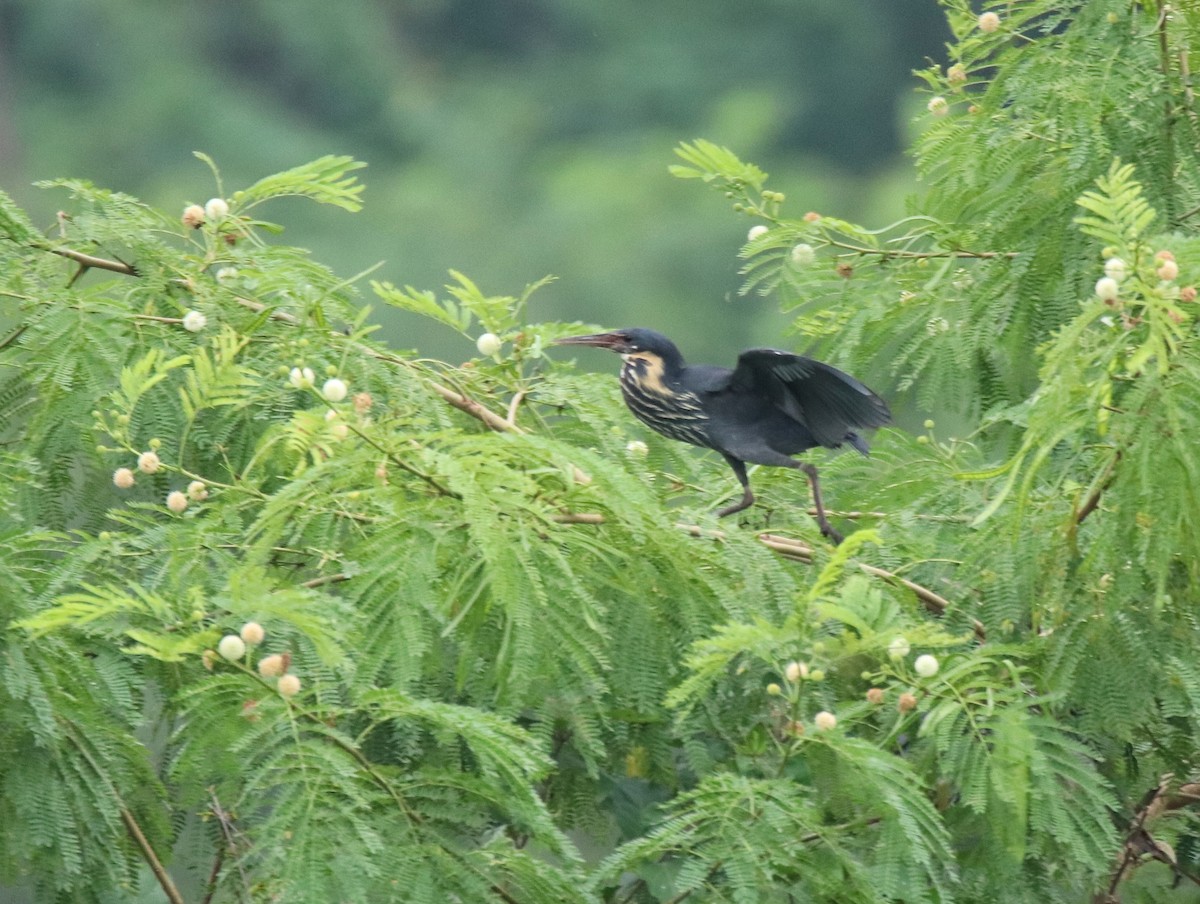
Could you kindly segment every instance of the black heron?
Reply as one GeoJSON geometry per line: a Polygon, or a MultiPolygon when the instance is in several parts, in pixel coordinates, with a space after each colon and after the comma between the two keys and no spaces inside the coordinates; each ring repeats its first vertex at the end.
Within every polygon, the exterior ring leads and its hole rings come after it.
{"type": "Polygon", "coordinates": [[[766,347],[742,351],[734,369],[708,365],[687,365],[674,342],[652,330],[638,328],[558,339],[557,344],[594,346],[623,355],[620,383],[625,402],[637,419],[664,436],[721,452],[745,491],[741,500],[717,512],[722,517],[747,509],[755,501],[746,472],[746,462],[804,470],[811,485],[817,521],[822,533],[836,543],[842,537],[828,522],[822,501],[816,466],[789,457],[818,445],[836,449],[845,443],[867,456],[869,446],[856,431],[885,425],[891,418],[887,404],[861,382],[831,366],[810,358],[766,347]]]}

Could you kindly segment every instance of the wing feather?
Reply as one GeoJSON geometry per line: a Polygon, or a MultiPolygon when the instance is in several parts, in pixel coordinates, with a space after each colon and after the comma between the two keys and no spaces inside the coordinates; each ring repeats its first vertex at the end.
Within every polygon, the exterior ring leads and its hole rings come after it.
{"type": "Polygon", "coordinates": [[[874,428],[891,422],[891,413],[885,401],[855,378],[829,365],[814,359],[775,349],[758,348],[744,351],[738,358],[737,366],[730,376],[730,385],[733,389],[761,394],[786,414],[806,426],[820,445],[839,446],[855,429],[874,428]]]}

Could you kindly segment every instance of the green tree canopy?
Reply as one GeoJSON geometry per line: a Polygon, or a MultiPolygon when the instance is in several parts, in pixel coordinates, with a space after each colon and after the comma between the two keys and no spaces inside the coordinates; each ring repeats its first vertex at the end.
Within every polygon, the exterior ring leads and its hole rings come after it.
{"type": "Polygon", "coordinates": [[[64,213],[47,233],[5,196],[0,204],[0,295],[14,324],[0,340],[1,460],[0,879],[38,900],[304,901],[875,902],[1192,901],[1200,870],[1195,817],[1200,696],[1196,432],[1200,427],[1196,119],[1190,79],[1200,15],[1138,4],[1021,2],[975,10],[948,0],[949,64],[924,71],[929,106],[915,156],[929,187],[904,221],[880,229],[792,210],[761,168],[707,139],[680,143],[674,175],[725,194],[739,216],[768,227],[743,248],[747,291],[769,292],[832,357],[941,412],[919,432],[880,430],[871,456],[820,459],[834,520],[855,530],[836,548],[820,540],[802,479],[780,469],[755,475],[761,503],[738,523],[716,522],[711,511],[734,487],[723,462],[648,434],[622,409],[613,376],[580,373],[550,342],[583,326],[537,318],[539,283],[503,296],[459,273],[439,292],[334,272],[278,238],[271,211],[292,196],[357,211],[360,162],[330,155],[237,189],[212,169],[212,201],[169,212],[78,179],[50,182],[64,213]],[[395,306],[477,346],[473,359],[456,367],[377,341],[371,305],[395,306]]]}

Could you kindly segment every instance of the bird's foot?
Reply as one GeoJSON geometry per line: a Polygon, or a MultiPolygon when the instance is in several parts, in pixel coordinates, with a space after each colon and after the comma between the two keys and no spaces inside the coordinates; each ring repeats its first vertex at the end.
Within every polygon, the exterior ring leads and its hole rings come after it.
{"type": "Polygon", "coordinates": [[[821,521],[819,525],[821,533],[832,542],[833,545],[839,545],[844,541],[844,536],[826,521],[821,521]]]}

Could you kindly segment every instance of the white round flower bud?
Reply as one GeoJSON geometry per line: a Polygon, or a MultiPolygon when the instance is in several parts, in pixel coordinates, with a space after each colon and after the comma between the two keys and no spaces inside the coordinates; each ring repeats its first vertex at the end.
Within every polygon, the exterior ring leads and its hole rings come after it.
{"type": "Polygon", "coordinates": [[[645,457],[648,453],[648,447],[645,442],[638,440],[634,440],[627,443],[626,450],[631,456],[640,457],[645,457]]]}
{"type": "Polygon", "coordinates": [[[315,376],[311,368],[306,367],[302,368],[298,367],[293,367],[289,373],[289,381],[292,386],[298,389],[308,389],[313,387],[315,380],[315,376]]]}
{"type": "Polygon", "coordinates": [[[816,728],[821,731],[829,731],[834,729],[837,724],[837,719],[835,715],[828,711],[820,711],[814,717],[813,721],[816,728]]]}
{"type": "Polygon", "coordinates": [[[202,313],[195,310],[191,310],[186,313],[182,319],[182,325],[186,331],[196,333],[204,329],[207,323],[207,317],[202,313]]]}
{"type": "Polygon", "coordinates": [[[908,641],[901,635],[892,640],[888,647],[888,655],[893,659],[897,660],[905,658],[910,653],[910,646],[908,641]]]}
{"type": "Polygon", "coordinates": [[[937,117],[945,116],[949,110],[949,105],[945,97],[941,96],[935,96],[928,101],[927,106],[928,111],[933,115],[937,117]]]}
{"type": "Polygon", "coordinates": [[[283,656],[279,654],[273,654],[264,657],[260,660],[257,667],[260,675],[265,678],[278,677],[284,673],[286,665],[283,656]]]}
{"type": "Polygon", "coordinates": [[[228,203],[224,199],[218,198],[213,198],[205,203],[204,211],[207,218],[211,220],[218,220],[222,219],[228,215],[229,209],[228,203]]]}
{"type": "Polygon", "coordinates": [[[790,256],[793,263],[800,266],[807,266],[813,263],[816,259],[816,255],[815,251],[811,245],[807,243],[799,243],[791,249],[790,256]]]}
{"type": "Polygon", "coordinates": [[[169,510],[178,515],[187,509],[189,502],[187,495],[180,491],[176,490],[169,493],[166,499],[166,504],[169,510]]]}
{"type": "Polygon", "coordinates": [[[121,489],[127,489],[131,487],[135,484],[135,475],[131,469],[122,467],[115,470],[113,474],[113,481],[114,485],[121,489]]]}
{"type": "Polygon", "coordinates": [[[1164,281],[1173,281],[1179,276],[1179,269],[1177,263],[1172,259],[1163,259],[1157,269],[1157,274],[1160,279],[1164,281]]]}
{"type": "Polygon", "coordinates": [[[928,654],[924,654],[916,658],[914,665],[914,669],[919,676],[925,678],[930,678],[937,674],[939,667],[939,662],[935,656],[928,654]]]}
{"type": "Polygon", "coordinates": [[[1107,276],[1101,278],[1096,282],[1095,289],[1095,294],[1100,298],[1107,301],[1114,300],[1119,296],[1119,286],[1116,280],[1111,277],[1107,276]]]}
{"type": "Polygon", "coordinates": [[[349,392],[345,382],[335,377],[328,380],[324,383],[322,390],[322,394],[325,399],[330,402],[335,403],[343,401],[349,392]]]}
{"type": "Polygon", "coordinates": [[[1124,279],[1127,274],[1127,266],[1124,260],[1118,257],[1111,257],[1105,262],[1104,271],[1106,276],[1115,280],[1119,283],[1124,279]]]}
{"type": "Polygon", "coordinates": [[[808,669],[806,665],[797,661],[791,661],[786,665],[784,673],[786,679],[790,682],[794,683],[807,676],[808,669]]]}
{"type": "Polygon", "coordinates": [[[193,501],[200,502],[208,498],[208,492],[205,482],[198,480],[194,480],[188,484],[186,491],[189,498],[193,501]]]}
{"type": "Polygon", "coordinates": [[[301,681],[295,674],[285,674],[279,678],[277,688],[280,694],[286,698],[292,697],[299,693],[301,686],[301,681]]]}
{"type": "Polygon", "coordinates": [[[977,23],[980,30],[986,33],[992,33],[998,30],[1001,23],[999,15],[994,12],[989,11],[981,14],[978,19],[977,23]]]}
{"type": "Polygon", "coordinates": [[[215,277],[218,283],[225,285],[234,281],[238,275],[238,268],[230,266],[220,268],[216,272],[215,277]]]}
{"type": "Polygon", "coordinates": [[[218,653],[225,659],[231,661],[240,659],[246,654],[246,647],[245,643],[240,636],[233,634],[222,636],[217,648],[218,653]]]}
{"type": "Polygon", "coordinates": [[[747,235],[747,241],[753,241],[764,235],[769,231],[769,227],[763,224],[759,224],[749,228],[747,235]]]}
{"type": "Polygon", "coordinates": [[[152,474],[157,472],[161,465],[160,459],[156,452],[151,450],[142,453],[138,456],[137,463],[138,470],[146,474],[152,474]]]}
{"type": "Polygon", "coordinates": [[[490,357],[496,355],[500,350],[502,346],[502,341],[496,334],[489,332],[485,332],[478,337],[476,344],[478,350],[481,355],[490,357]]]}
{"type": "Polygon", "coordinates": [[[341,441],[348,438],[350,431],[349,425],[343,422],[331,425],[330,430],[331,433],[336,440],[341,441]]]}
{"type": "Polygon", "coordinates": [[[250,621],[244,624],[241,628],[239,633],[242,640],[248,645],[254,646],[259,644],[263,641],[265,634],[263,627],[257,622],[250,621]]]}

